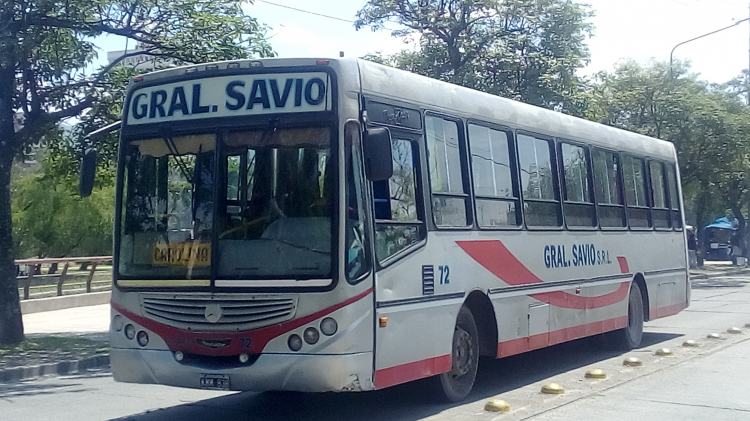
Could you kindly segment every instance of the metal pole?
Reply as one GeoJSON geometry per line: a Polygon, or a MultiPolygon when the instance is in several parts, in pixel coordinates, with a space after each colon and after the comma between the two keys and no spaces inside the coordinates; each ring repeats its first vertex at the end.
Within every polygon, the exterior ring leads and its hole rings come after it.
{"type": "Polygon", "coordinates": [[[707,36],[732,28],[741,23],[750,20],[750,17],[740,20],[729,26],[725,27],[719,29],[693,38],[680,43],[674,46],[670,53],[670,78],[672,78],[672,74],[673,54],[676,48],[680,46],[685,44],[707,36]]]}

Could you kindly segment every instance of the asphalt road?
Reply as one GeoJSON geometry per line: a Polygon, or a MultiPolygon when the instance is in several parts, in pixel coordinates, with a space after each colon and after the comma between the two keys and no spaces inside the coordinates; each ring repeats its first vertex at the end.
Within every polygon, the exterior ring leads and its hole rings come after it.
{"type": "Polygon", "coordinates": [[[0,386],[0,420],[93,420],[122,419],[143,421],[160,420],[199,421],[214,420],[460,420],[628,420],[643,418],[661,420],[750,420],[750,400],[745,398],[750,374],[750,328],[740,335],[723,334],[720,340],[705,339],[707,334],[750,323],[750,276],[711,279],[694,282],[691,307],[678,315],[648,323],[642,348],[624,355],[600,350],[592,340],[582,340],[500,360],[482,361],[476,385],[468,400],[459,405],[437,403],[427,380],[375,392],[346,394],[258,393],[222,393],[158,386],[115,383],[108,371],[93,372],[83,376],[43,379],[0,386]],[[482,407],[490,399],[504,399],[511,404],[513,412],[505,414],[485,412],[482,407]],[[540,387],[551,380],[566,388],[565,395],[542,395],[540,387]],[[584,372],[591,368],[601,368],[609,375],[605,381],[584,379],[584,372]],[[630,368],[622,366],[622,360],[630,355],[643,359],[644,367],[630,368]],[[676,356],[662,357],[654,355],[655,349],[669,347],[676,356]],[[700,348],[683,348],[682,342],[693,338],[701,343],[700,348]]]}

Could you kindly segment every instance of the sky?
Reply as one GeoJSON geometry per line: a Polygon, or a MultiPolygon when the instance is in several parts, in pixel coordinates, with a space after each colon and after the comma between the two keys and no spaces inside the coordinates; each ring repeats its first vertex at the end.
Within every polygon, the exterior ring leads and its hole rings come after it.
{"type": "MultiPolygon", "coordinates": [[[[583,75],[591,75],[600,71],[612,71],[620,60],[633,59],[644,65],[651,59],[668,61],[672,48],[684,41],[733,24],[737,21],[750,17],[750,0],[576,0],[577,3],[589,4],[595,15],[590,21],[595,27],[594,36],[587,41],[590,52],[590,63],[579,72],[583,75]]],[[[367,27],[356,31],[351,22],[318,16],[278,6],[282,5],[351,21],[355,19],[356,12],[365,4],[365,0],[257,0],[245,7],[248,14],[270,27],[267,34],[274,49],[280,57],[338,57],[341,50],[348,57],[356,57],[375,52],[390,54],[410,47],[384,29],[375,33],[367,27]]],[[[732,28],[680,46],[674,52],[674,59],[691,61],[693,72],[698,73],[702,79],[715,83],[725,82],[740,74],[750,61],[750,22],[741,22],[732,28]]],[[[124,49],[124,40],[109,37],[97,42],[100,48],[100,63],[106,62],[106,51],[124,49]]],[[[389,28],[399,28],[394,24],[389,24],[389,28]]]]}

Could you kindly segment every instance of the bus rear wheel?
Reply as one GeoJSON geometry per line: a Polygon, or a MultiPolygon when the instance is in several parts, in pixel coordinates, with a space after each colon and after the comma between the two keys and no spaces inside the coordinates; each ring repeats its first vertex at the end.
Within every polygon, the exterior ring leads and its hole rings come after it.
{"type": "Polygon", "coordinates": [[[631,285],[628,302],[628,323],[625,328],[609,333],[610,344],[618,350],[627,351],[631,350],[640,346],[643,334],[644,316],[644,302],[640,286],[635,281],[631,285]]]}
{"type": "Polygon", "coordinates": [[[446,400],[453,402],[457,402],[466,398],[472,389],[476,376],[479,359],[479,345],[478,332],[472,312],[465,306],[460,309],[453,335],[451,358],[451,370],[438,376],[439,386],[446,400]]]}

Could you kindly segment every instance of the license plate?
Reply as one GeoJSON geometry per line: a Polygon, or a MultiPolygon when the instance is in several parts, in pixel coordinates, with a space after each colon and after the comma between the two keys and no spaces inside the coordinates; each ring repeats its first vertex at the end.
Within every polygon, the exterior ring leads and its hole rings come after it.
{"type": "Polygon", "coordinates": [[[711,249],[717,249],[719,248],[719,244],[717,243],[711,243],[710,246],[711,249]]]}
{"type": "Polygon", "coordinates": [[[214,374],[203,374],[200,378],[200,387],[205,389],[218,390],[230,390],[230,380],[228,375],[214,374]]]}

